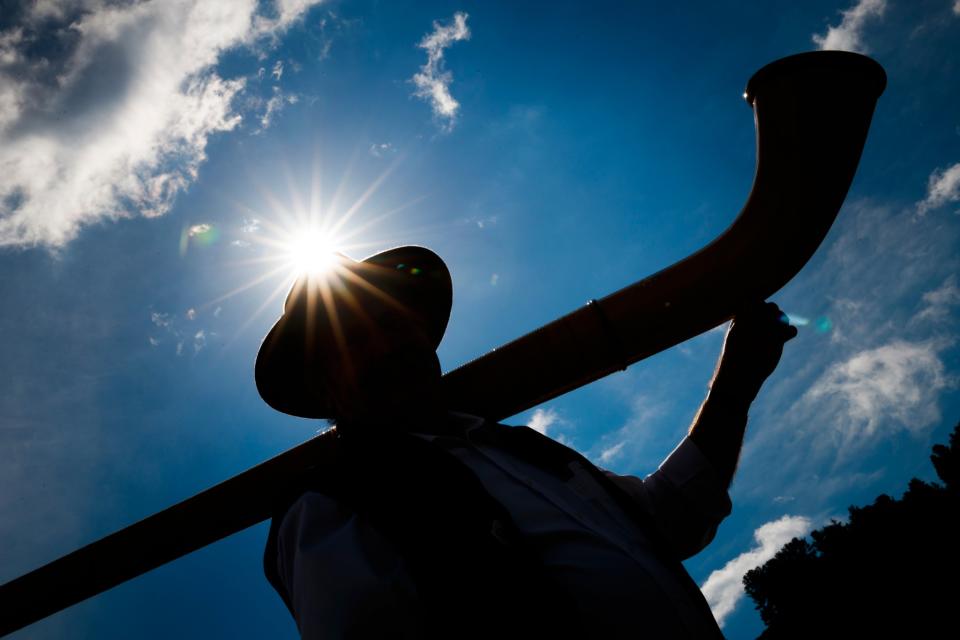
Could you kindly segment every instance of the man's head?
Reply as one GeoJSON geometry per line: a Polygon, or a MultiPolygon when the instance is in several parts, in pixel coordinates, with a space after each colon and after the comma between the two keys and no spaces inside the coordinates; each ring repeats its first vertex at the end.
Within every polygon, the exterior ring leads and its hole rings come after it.
{"type": "Polygon", "coordinates": [[[304,275],[294,284],[284,306],[284,313],[264,340],[257,357],[256,382],[263,399],[274,408],[293,415],[371,423],[404,421],[439,407],[440,368],[435,352],[445,330],[452,301],[452,287],[448,270],[437,254],[421,247],[399,247],[357,262],[342,256],[326,275],[304,275]]]}

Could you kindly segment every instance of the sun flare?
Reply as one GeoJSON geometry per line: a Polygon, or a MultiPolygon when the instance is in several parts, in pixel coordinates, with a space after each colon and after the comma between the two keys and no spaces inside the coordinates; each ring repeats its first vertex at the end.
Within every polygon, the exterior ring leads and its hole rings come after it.
{"type": "MultiPolygon", "coordinates": [[[[235,287],[205,304],[210,307],[265,284],[273,289],[259,295],[261,301],[250,313],[242,328],[251,324],[263,313],[276,308],[277,302],[299,282],[327,289],[347,273],[338,266],[399,242],[388,219],[421,201],[424,196],[413,198],[397,206],[372,208],[370,201],[396,165],[391,165],[379,175],[349,203],[341,202],[345,193],[352,191],[342,181],[327,202],[322,196],[319,162],[314,163],[312,180],[308,192],[296,190],[294,176],[288,175],[291,190],[286,200],[267,189],[262,189],[263,204],[256,209],[239,200],[232,203],[243,217],[236,236],[229,244],[247,255],[234,264],[250,277],[235,287]]],[[[197,224],[183,229],[180,254],[184,255],[192,248],[207,248],[215,244],[220,230],[208,224],[197,224]]]]}
{"type": "Polygon", "coordinates": [[[334,237],[329,233],[317,228],[309,227],[293,231],[286,254],[290,267],[297,276],[304,275],[314,277],[325,275],[336,264],[339,246],[334,237]]]}

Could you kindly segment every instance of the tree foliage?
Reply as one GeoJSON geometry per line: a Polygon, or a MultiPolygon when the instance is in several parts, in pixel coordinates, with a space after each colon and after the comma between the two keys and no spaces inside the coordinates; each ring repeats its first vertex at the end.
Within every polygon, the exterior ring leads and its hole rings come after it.
{"type": "Polygon", "coordinates": [[[956,425],[947,445],[934,445],[931,460],[942,483],[929,483],[913,478],[901,500],[882,495],[866,507],[850,507],[848,523],[834,521],[805,538],[794,538],[765,564],[745,574],[744,585],[766,625],[761,639],[857,637],[957,637],[957,588],[955,584],[960,566],[960,424],[956,425]]]}

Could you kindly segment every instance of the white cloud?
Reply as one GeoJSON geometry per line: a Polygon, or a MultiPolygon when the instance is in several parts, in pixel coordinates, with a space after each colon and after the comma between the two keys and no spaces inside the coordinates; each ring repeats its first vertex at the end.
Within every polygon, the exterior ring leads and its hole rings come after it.
{"type": "Polygon", "coordinates": [[[240,231],[243,233],[257,233],[260,229],[260,220],[253,218],[247,219],[245,217],[240,227],[240,231]]]}
{"type": "Polygon", "coordinates": [[[233,103],[245,86],[244,79],[224,79],[214,70],[223,53],[241,46],[254,46],[263,39],[276,39],[317,0],[279,0],[264,9],[271,15],[259,15],[256,0],[166,0],[162,2],[116,3],[93,0],[84,3],[34,4],[19,25],[0,32],[0,245],[60,247],[74,237],[81,227],[98,221],[134,215],[155,216],[168,212],[176,195],[196,179],[211,135],[235,129],[242,120],[233,103]]]}
{"type": "Polygon", "coordinates": [[[912,320],[917,321],[929,320],[936,322],[945,320],[948,316],[952,307],[960,305],[960,289],[957,285],[957,279],[955,274],[950,274],[939,288],[923,293],[924,308],[912,320]]]}
{"type": "Polygon", "coordinates": [[[821,50],[842,50],[860,52],[866,51],[863,41],[863,32],[865,25],[869,20],[882,17],[886,7],[886,0],[859,0],[854,6],[842,13],[843,18],[839,26],[829,26],[826,35],[814,35],[813,40],[821,50]]]}
{"type": "Polygon", "coordinates": [[[557,411],[552,408],[537,408],[530,417],[527,422],[527,426],[538,432],[551,438],[567,446],[573,446],[571,441],[562,433],[557,432],[558,429],[569,430],[574,426],[568,421],[563,419],[557,411]]]}
{"type": "MultiPolygon", "coordinates": [[[[272,15],[263,14],[253,15],[252,19],[253,27],[246,36],[248,41],[264,38],[268,38],[276,42],[281,35],[300,18],[309,9],[322,0],[274,0],[272,10],[272,15]]],[[[228,5],[234,4],[227,0],[228,5]]]]}
{"type": "Polygon", "coordinates": [[[188,230],[188,237],[195,237],[209,232],[213,229],[212,225],[205,223],[200,223],[202,224],[192,225],[188,230]]]}
{"type": "Polygon", "coordinates": [[[274,65],[271,72],[271,76],[278,82],[282,77],[284,69],[283,61],[277,60],[274,65]]]}
{"type": "Polygon", "coordinates": [[[207,333],[203,329],[199,329],[194,335],[193,339],[193,343],[194,353],[196,354],[206,346],[207,340],[207,333]]]}
{"type": "Polygon", "coordinates": [[[327,11],[325,16],[320,19],[318,23],[320,30],[320,35],[319,39],[320,47],[320,51],[317,57],[318,61],[323,61],[327,59],[331,56],[332,45],[336,39],[345,33],[355,28],[361,24],[361,19],[350,19],[344,18],[333,11],[327,11]]]}
{"type": "Polygon", "coordinates": [[[750,570],[759,566],[774,556],[781,547],[795,537],[805,536],[813,526],[807,517],[797,516],[785,516],[777,520],[766,523],[753,533],[757,546],[731,560],[722,568],[711,573],[701,588],[719,625],[723,626],[727,618],[745,594],[742,585],[743,576],[750,570]]]}
{"type": "Polygon", "coordinates": [[[933,171],[928,180],[927,194],[925,199],[917,204],[917,211],[919,215],[924,215],[929,211],[943,206],[949,203],[960,202],[960,162],[945,169],[933,171]]]}
{"type": "Polygon", "coordinates": [[[155,326],[160,327],[165,327],[169,326],[171,321],[169,314],[156,312],[152,312],[151,315],[151,321],[155,326]]]}
{"type": "Polygon", "coordinates": [[[604,464],[608,463],[619,455],[626,443],[626,441],[621,441],[602,450],[599,456],[599,461],[604,464]]]}
{"type": "Polygon", "coordinates": [[[428,60],[412,78],[416,88],[415,95],[428,101],[431,105],[435,117],[440,121],[443,128],[448,131],[453,128],[460,105],[450,93],[449,87],[452,81],[452,74],[444,69],[444,50],[455,42],[469,39],[470,33],[466,23],[468,15],[457,11],[450,25],[443,25],[436,21],[433,22],[434,31],[424,37],[417,46],[427,51],[428,60]]]}
{"type": "MultiPolygon", "coordinates": [[[[197,321],[199,314],[196,309],[191,307],[184,311],[182,317],[178,314],[155,312],[151,313],[151,322],[156,328],[155,334],[147,337],[151,346],[156,347],[169,339],[175,346],[175,352],[177,356],[182,356],[186,345],[192,345],[194,356],[208,346],[210,340],[217,336],[216,332],[204,327],[198,327],[189,324],[197,321]]],[[[218,306],[212,314],[214,318],[219,318],[222,308],[218,306]]]]}
{"type": "Polygon", "coordinates": [[[295,94],[285,94],[277,87],[273,87],[273,95],[263,104],[264,108],[262,113],[259,118],[260,128],[258,132],[267,129],[271,124],[274,116],[281,111],[285,106],[295,104],[299,101],[299,97],[295,94]]]}
{"type": "Polygon", "coordinates": [[[499,222],[499,215],[488,215],[486,216],[474,216],[463,218],[462,221],[465,224],[474,225],[481,230],[493,227],[499,222]]]}
{"type": "Polygon", "coordinates": [[[383,157],[394,152],[394,149],[391,143],[375,143],[370,146],[369,151],[372,156],[379,158],[383,157]]]}
{"type": "Polygon", "coordinates": [[[822,429],[832,428],[838,443],[843,449],[861,447],[883,430],[902,429],[915,431],[936,423],[941,419],[937,399],[940,391],[950,384],[938,352],[948,344],[943,341],[908,342],[895,340],[880,347],[861,351],[844,361],[835,364],[818,379],[798,403],[815,408],[817,414],[830,417],[813,428],[822,429]]]}
{"type": "Polygon", "coordinates": [[[548,435],[548,431],[557,421],[558,415],[553,408],[544,409],[537,408],[534,412],[527,425],[532,429],[544,435],[548,435]]]}
{"type": "Polygon", "coordinates": [[[629,403],[629,413],[620,427],[605,434],[592,446],[588,457],[600,466],[615,465],[618,461],[622,463],[615,471],[619,473],[647,473],[661,461],[664,455],[672,451],[681,435],[680,430],[688,426],[677,424],[670,412],[671,407],[666,398],[658,393],[659,389],[655,388],[643,393],[636,393],[637,384],[646,387],[651,381],[640,382],[636,377],[625,376],[616,383],[625,385],[623,393],[629,403]]]}
{"type": "Polygon", "coordinates": [[[535,431],[555,440],[561,444],[573,447],[573,443],[567,435],[573,430],[575,425],[571,422],[563,418],[557,410],[551,407],[543,407],[535,409],[526,420],[526,425],[535,431]]]}

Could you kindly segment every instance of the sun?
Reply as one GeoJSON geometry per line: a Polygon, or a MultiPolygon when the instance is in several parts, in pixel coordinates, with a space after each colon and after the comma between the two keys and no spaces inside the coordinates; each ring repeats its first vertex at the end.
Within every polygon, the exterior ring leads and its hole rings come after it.
{"type": "Polygon", "coordinates": [[[306,226],[299,229],[292,230],[284,254],[289,266],[296,276],[318,277],[328,274],[337,262],[339,246],[334,236],[328,232],[317,227],[306,226]]]}
{"type": "MultiPolygon", "coordinates": [[[[422,201],[427,196],[418,196],[390,208],[370,207],[370,201],[396,165],[387,168],[366,187],[352,203],[342,203],[341,198],[349,190],[342,181],[327,200],[323,197],[318,160],[313,166],[313,176],[309,190],[296,190],[294,176],[288,175],[291,191],[285,199],[267,189],[262,189],[263,204],[256,208],[240,201],[231,202],[243,216],[243,224],[239,229],[240,236],[229,243],[247,254],[233,264],[246,272],[251,277],[225,293],[204,304],[210,307],[267,283],[272,283],[272,290],[262,295],[260,303],[249,314],[241,329],[253,323],[260,315],[275,306],[277,300],[299,285],[317,286],[322,291],[334,285],[342,278],[350,276],[343,267],[352,263],[355,258],[397,243],[392,226],[387,224],[390,218],[422,201]]],[[[206,224],[197,224],[185,230],[181,242],[181,253],[185,252],[184,246],[190,243],[205,247],[215,243],[217,230],[206,224]]]]}

